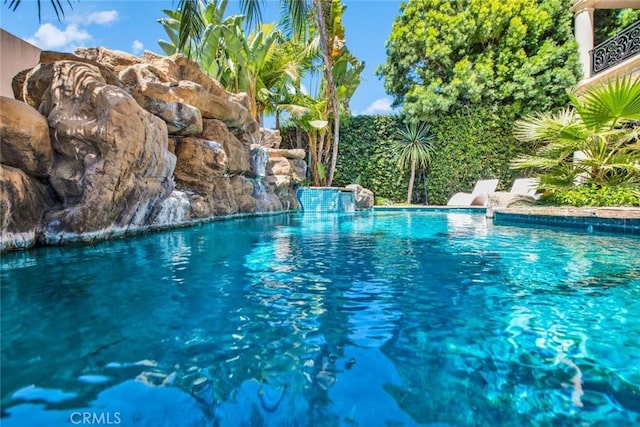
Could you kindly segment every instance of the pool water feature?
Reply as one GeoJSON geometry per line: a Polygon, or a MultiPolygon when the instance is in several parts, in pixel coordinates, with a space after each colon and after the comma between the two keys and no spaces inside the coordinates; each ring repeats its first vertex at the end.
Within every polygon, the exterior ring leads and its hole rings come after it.
{"type": "Polygon", "coordinates": [[[281,425],[345,426],[412,425],[638,425],[640,416],[640,238],[493,225],[480,213],[379,212],[358,214],[288,215],[238,219],[87,246],[44,248],[1,255],[2,350],[2,426],[71,425],[84,418],[128,426],[281,425]]]}
{"type": "Polygon", "coordinates": [[[300,202],[302,209],[305,213],[352,213],[356,211],[355,204],[355,196],[353,191],[330,187],[326,188],[322,187],[300,187],[297,192],[297,196],[300,202]]]}

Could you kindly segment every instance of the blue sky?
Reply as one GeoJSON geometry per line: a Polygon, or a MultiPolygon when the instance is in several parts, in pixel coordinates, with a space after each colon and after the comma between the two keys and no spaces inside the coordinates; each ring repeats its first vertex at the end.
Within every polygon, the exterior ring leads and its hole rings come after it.
{"type": "MultiPolygon", "coordinates": [[[[36,2],[32,0],[24,0],[16,12],[10,12],[6,4],[2,4],[0,27],[22,38],[43,49],[72,52],[76,47],[103,46],[140,55],[144,49],[163,54],[156,41],[167,38],[161,25],[156,20],[163,17],[162,9],[173,9],[178,2],[169,0],[122,0],[118,1],[96,0],[72,1],[73,9],[65,8],[65,18],[60,22],[56,17],[49,0],[42,0],[42,21],[38,22],[36,2]]],[[[391,112],[391,97],[385,94],[383,83],[374,73],[377,66],[385,62],[385,43],[389,36],[394,18],[399,12],[400,0],[343,0],[348,7],[343,17],[346,30],[347,45],[353,54],[366,64],[362,82],[350,104],[354,114],[385,114],[391,112]]],[[[263,1],[263,21],[278,21],[279,13],[279,1],[263,1]]]]}

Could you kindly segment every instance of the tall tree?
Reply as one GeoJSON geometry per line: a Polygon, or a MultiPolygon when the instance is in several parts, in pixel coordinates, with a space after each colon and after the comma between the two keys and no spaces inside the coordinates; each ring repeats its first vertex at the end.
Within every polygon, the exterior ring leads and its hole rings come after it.
{"type": "Polygon", "coordinates": [[[406,125],[404,129],[399,130],[395,139],[391,142],[390,149],[392,156],[401,170],[405,170],[410,167],[410,176],[407,195],[407,204],[411,204],[415,175],[417,167],[426,169],[431,161],[435,148],[434,144],[435,140],[435,136],[431,134],[429,126],[425,124],[410,123],[406,125]]]}
{"type": "Polygon", "coordinates": [[[403,113],[422,121],[435,112],[446,112],[457,106],[484,103],[504,105],[517,116],[528,112],[558,108],[567,102],[566,89],[575,84],[580,74],[576,45],[572,35],[572,18],[569,0],[410,0],[401,5],[401,15],[396,18],[387,45],[387,62],[377,69],[377,74],[385,79],[385,87],[388,93],[394,96],[394,106],[402,105],[403,113]]]}

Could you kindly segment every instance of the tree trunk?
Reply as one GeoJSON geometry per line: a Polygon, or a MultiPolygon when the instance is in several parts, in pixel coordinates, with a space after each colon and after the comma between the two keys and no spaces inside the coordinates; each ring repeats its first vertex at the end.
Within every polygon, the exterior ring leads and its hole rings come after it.
{"type": "Polygon", "coordinates": [[[264,111],[265,107],[263,103],[258,102],[256,106],[257,106],[257,117],[258,125],[261,127],[265,126],[264,125],[264,111]]]}
{"type": "Polygon", "coordinates": [[[315,131],[309,132],[309,141],[310,163],[310,167],[312,176],[313,186],[319,186],[319,173],[317,165],[318,164],[317,157],[317,139],[316,135],[312,135],[315,131]]]}
{"type": "Polygon", "coordinates": [[[428,189],[428,185],[426,176],[426,172],[424,168],[422,170],[423,181],[425,198],[425,205],[429,205],[428,189]]]}
{"type": "Polygon", "coordinates": [[[332,60],[329,48],[329,43],[326,26],[324,10],[324,2],[328,3],[330,9],[331,5],[330,0],[313,0],[317,10],[316,15],[323,57],[325,63],[324,74],[327,85],[328,97],[333,114],[334,124],[334,135],[333,150],[331,164],[329,171],[327,185],[331,187],[337,159],[340,121],[339,116],[339,107],[335,89],[335,84],[333,79],[332,66],[332,60]]]}
{"type": "Polygon", "coordinates": [[[416,162],[415,158],[412,162],[410,178],[409,183],[407,200],[407,204],[411,204],[412,195],[415,177],[416,163],[416,162]]]}
{"type": "Polygon", "coordinates": [[[339,113],[336,108],[336,117],[334,121],[334,140],[332,153],[331,164],[329,172],[328,184],[329,188],[332,184],[334,173],[336,168],[338,152],[339,138],[339,132],[340,124],[339,113]]]}

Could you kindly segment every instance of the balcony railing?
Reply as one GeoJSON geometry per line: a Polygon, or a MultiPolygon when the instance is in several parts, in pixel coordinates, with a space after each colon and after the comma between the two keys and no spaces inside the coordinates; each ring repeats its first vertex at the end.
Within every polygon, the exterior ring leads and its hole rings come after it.
{"type": "Polygon", "coordinates": [[[591,75],[594,75],[620,63],[630,57],[640,53],[640,21],[638,21],[623,30],[619,33],[596,46],[593,50],[590,51],[591,57],[591,75]]]}

